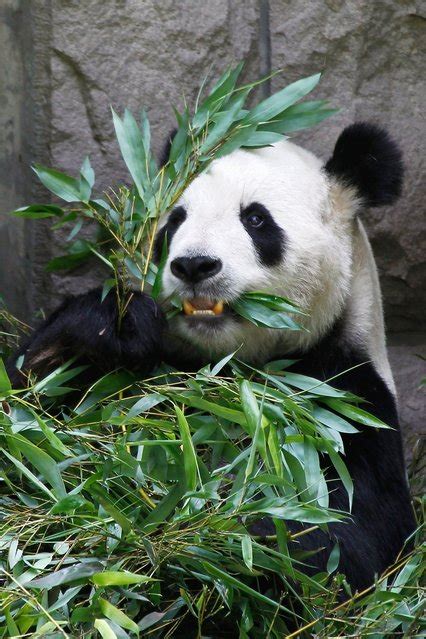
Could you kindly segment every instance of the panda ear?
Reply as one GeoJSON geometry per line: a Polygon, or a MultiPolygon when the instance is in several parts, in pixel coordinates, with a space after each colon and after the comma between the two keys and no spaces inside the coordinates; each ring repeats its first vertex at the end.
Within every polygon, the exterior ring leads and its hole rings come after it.
{"type": "Polygon", "coordinates": [[[333,155],[328,161],[325,167],[327,173],[341,180],[344,184],[355,188],[359,196],[367,206],[379,206],[395,202],[401,193],[403,177],[403,169],[402,154],[398,146],[384,129],[369,123],[356,123],[344,129],[337,141],[333,155]]]}
{"type": "Polygon", "coordinates": [[[176,128],[172,129],[167,137],[166,141],[163,145],[162,150],[160,154],[159,163],[160,167],[162,167],[168,162],[170,154],[171,147],[175,136],[177,132],[176,128]]]}

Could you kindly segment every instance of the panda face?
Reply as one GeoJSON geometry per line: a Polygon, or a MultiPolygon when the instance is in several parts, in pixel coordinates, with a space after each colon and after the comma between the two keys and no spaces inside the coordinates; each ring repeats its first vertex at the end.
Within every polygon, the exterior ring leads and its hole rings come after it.
{"type": "Polygon", "coordinates": [[[350,275],[350,225],[341,219],[338,224],[331,213],[333,205],[330,186],[319,159],[287,141],[270,147],[251,151],[240,150],[213,162],[209,169],[191,183],[176,206],[161,223],[156,243],[160,251],[166,235],[169,245],[168,258],[164,269],[162,301],[166,305],[168,296],[177,295],[182,299],[184,311],[171,321],[170,330],[173,336],[190,343],[191,347],[211,357],[218,357],[237,349],[242,357],[252,361],[266,360],[280,345],[287,350],[315,341],[334,320],[341,311],[350,275]],[[309,332],[281,331],[257,327],[233,314],[228,304],[244,293],[255,289],[287,296],[310,314],[304,322],[309,332]]]}

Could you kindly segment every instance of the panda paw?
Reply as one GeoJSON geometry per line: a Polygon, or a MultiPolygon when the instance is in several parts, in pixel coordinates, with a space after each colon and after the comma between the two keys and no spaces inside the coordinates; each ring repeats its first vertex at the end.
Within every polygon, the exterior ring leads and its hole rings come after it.
{"type": "Polygon", "coordinates": [[[30,337],[27,341],[8,363],[8,371],[13,384],[21,387],[26,384],[26,377],[30,371],[38,377],[44,376],[71,358],[77,356],[79,364],[88,364],[88,371],[84,376],[84,382],[96,380],[100,375],[121,367],[136,371],[143,376],[148,374],[161,362],[163,347],[163,339],[166,323],[164,315],[155,301],[146,294],[134,292],[130,293],[121,318],[118,308],[116,290],[111,291],[101,302],[101,289],[96,289],[66,300],[30,337]],[[16,360],[21,355],[25,356],[20,371],[16,367],[16,360]]]}

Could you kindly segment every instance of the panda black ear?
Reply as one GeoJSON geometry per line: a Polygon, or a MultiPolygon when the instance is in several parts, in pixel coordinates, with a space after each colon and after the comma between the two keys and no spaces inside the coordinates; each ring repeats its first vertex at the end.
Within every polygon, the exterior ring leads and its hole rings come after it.
{"type": "Polygon", "coordinates": [[[170,154],[171,147],[175,136],[177,132],[177,130],[175,127],[169,134],[163,146],[160,156],[159,161],[160,167],[162,167],[168,162],[170,154]]]}
{"type": "Polygon", "coordinates": [[[385,130],[373,124],[367,123],[356,123],[344,129],[337,141],[333,155],[328,161],[325,168],[328,173],[340,179],[346,184],[356,188],[359,195],[368,206],[378,206],[394,203],[401,193],[403,177],[403,170],[402,153],[398,146],[385,130]]]}

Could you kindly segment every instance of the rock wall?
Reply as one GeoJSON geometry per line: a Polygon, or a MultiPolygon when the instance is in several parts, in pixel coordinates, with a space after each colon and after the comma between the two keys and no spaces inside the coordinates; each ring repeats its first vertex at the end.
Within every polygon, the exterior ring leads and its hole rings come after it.
{"type": "MultiPolygon", "coordinates": [[[[252,80],[272,68],[283,68],[283,74],[272,78],[272,89],[322,69],[324,74],[316,96],[329,98],[342,111],[322,126],[298,136],[298,140],[327,159],[341,128],[357,119],[372,120],[386,126],[400,142],[406,157],[406,183],[403,197],[396,207],[369,211],[365,219],[377,260],[383,289],[390,350],[401,398],[401,409],[409,450],[415,437],[424,427],[425,410],[417,386],[421,377],[422,360],[415,356],[425,352],[426,267],[425,262],[426,229],[424,211],[424,114],[425,21],[420,2],[405,0],[310,0],[212,0],[203,3],[197,0],[85,0],[3,0],[0,10],[0,44],[6,63],[0,75],[0,166],[1,212],[34,200],[47,201],[47,194],[33,181],[28,166],[34,160],[75,174],[85,154],[90,154],[100,190],[127,176],[114,139],[109,106],[121,111],[126,105],[135,113],[143,105],[148,111],[157,152],[173,123],[171,104],[182,104],[183,94],[191,104],[204,74],[217,75],[231,61],[246,59],[245,75],[252,80]]],[[[47,223],[27,224],[0,216],[0,290],[15,311],[26,317],[40,308],[51,309],[64,295],[90,288],[101,275],[95,267],[59,276],[46,274],[42,267],[53,254],[59,253],[64,233],[52,234],[47,223]]]]}

